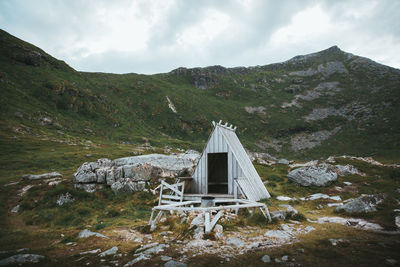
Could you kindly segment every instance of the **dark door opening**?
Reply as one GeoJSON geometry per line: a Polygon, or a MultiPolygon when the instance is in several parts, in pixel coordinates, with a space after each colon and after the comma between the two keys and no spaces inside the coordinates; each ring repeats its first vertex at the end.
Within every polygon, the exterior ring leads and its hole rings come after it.
{"type": "Polygon", "coordinates": [[[213,193],[228,194],[228,160],[227,153],[208,153],[208,193],[213,193]]]}

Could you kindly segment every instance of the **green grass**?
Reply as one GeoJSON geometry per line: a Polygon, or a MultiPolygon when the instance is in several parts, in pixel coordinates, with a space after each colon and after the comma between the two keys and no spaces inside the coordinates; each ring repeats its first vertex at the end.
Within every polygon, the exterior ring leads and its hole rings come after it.
{"type": "MultiPolygon", "coordinates": [[[[363,156],[373,156],[379,159],[394,161],[399,160],[400,138],[400,123],[398,118],[400,97],[399,92],[398,74],[391,70],[383,77],[361,70],[352,70],[349,75],[333,75],[323,81],[338,81],[344,89],[334,96],[323,96],[313,101],[301,101],[302,108],[295,107],[282,109],[280,105],[293,99],[294,95],[284,91],[292,84],[291,71],[315,67],[330,60],[342,61],[350,71],[350,66],[345,54],[339,51],[323,52],[304,63],[292,64],[275,64],[247,70],[242,73],[228,69],[225,74],[215,74],[213,67],[200,70],[190,70],[185,74],[168,73],[155,75],[94,73],[78,72],[34,46],[13,37],[2,30],[0,48],[0,76],[2,80],[2,97],[0,101],[0,132],[2,139],[12,139],[18,149],[18,145],[30,148],[30,142],[39,142],[44,138],[77,141],[89,140],[113,146],[122,142],[141,144],[146,138],[154,146],[162,147],[166,145],[201,150],[211,129],[210,121],[223,119],[238,126],[237,133],[246,147],[252,150],[264,150],[276,155],[297,159],[319,158],[334,155],[349,154],[363,156]],[[306,122],[303,117],[314,109],[329,106],[341,107],[354,102],[371,109],[373,116],[348,121],[340,117],[331,116],[321,121],[306,122]],[[310,133],[321,130],[332,129],[338,126],[342,127],[340,132],[315,148],[293,153],[290,146],[290,138],[297,133],[310,133]],[[208,89],[202,90],[194,87],[194,79],[202,76],[201,71],[217,82],[208,89]],[[277,138],[282,144],[281,152],[271,148],[261,148],[255,144],[262,140],[267,141],[277,138]],[[46,55],[37,66],[30,65],[25,59],[31,50],[46,55]],[[245,106],[265,106],[265,114],[250,114],[243,110],[245,106]],[[44,116],[51,118],[54,122],[50,125],[41,126],[38,121],[44,116]],[[177,115],[169,109],[166,96],[170,98],[178,111],[177,115]],[[381,88],[378,94],[371,92],[371,88],[381,88]],[[21,128],[23,133],[14,132],[15,128],[21,128]],[[382,103],[391,103],[384,107],[382,103]]],[[[304,93],[321,83],[322,75],[304,77],[299,93],[304,93]]]]}

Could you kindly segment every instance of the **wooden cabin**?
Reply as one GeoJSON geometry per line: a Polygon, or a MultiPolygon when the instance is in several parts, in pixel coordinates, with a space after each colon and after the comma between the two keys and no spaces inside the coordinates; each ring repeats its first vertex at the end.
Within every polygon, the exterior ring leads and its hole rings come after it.
{"type": "Polygon", "coordinates": [[[224,197],[237,199],[240,196],[253,201],[257,201],[264,198],[271,198],[267,190],[236,134],[236,127],[230,126],[226,123],[224,125],[220,122],[218,123],[213,122],[214,128],[203,151],[200,159],[190,181],[190,192],[185,192],[184,199],[191,199],[190,196],[213,195],[220,197],[224,197]]]}

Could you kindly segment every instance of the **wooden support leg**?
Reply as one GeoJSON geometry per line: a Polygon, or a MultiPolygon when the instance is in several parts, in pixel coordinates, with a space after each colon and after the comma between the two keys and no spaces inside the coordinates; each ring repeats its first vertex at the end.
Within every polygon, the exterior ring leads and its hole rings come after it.
{"type": "Polygon", "coordinates": [[[272,220],[267,206],[265,205],[264,207],[268,217],[270,223],[272,220]]]}
{"type": "Polygon", "coordinates": [[[154,214],[154,210],[152,210],[151,216],[149,221],[149,225],[152,225],[152,221],[154,214]]]}
{"type": "MultiPolygon", "coordinates": [[[[235,210],[235,214],[238,215],[239,209],[240,208],[236,208],[235,210]]],[[[236,202],[236,205],[240,204],[238,203],[240,202],[236,202]]]]}
{"type": "Polygon", "coordinates": [[[266,205],[263,205],[265,206],[259,208],[262,213],[266,219],[268,219],[269,222],[273,221],[272,220],[268,209],[266,205]]]}
{"type": "Polygon", "coordinates": [[[210,218],[210,213],[209,211],[205,211],[205,233],[210,233],[211,229],[210,218]]]}
{"type": "Polygon", "coordinates": [[[152,222],[150,227],[150,231],[154,231],[156,229],[156,225],[159,219],[160,219],[164,212],[163,211],[159,211],[159,212],[155,218],[152,222]]]}

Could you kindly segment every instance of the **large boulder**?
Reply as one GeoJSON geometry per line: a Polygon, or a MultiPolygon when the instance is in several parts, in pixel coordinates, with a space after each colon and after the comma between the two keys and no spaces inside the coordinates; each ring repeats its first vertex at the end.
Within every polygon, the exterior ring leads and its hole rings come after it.
{"type": "Polygon", "coordinates": [[[152,172],[156,172],[159,176],[164,177],[170,177],[182,175],[192,172],[199,158],[200,154],[194,151],[190,151],[190,153],[185,153],[168,155],[156,154],[143,155],[139,156],[131,157],[120,158],[113,161],[113,166],[122,166],[127,165],[136,166],[148,164],[153,168],[152,172]]]}
{"type": "Polygon", "coordinates": [[[344,211],[348,213],[366,213],[376,211],[376,206],[381,203],[382,203],[384,199],[384,195],[364,195],[364,194],[357,198],[352,200],[343,205],[336,208],[336,211],[344,211]]]}
{"type": "Polygon", "coordinates": [[[119,180],[111,185],[111,187],[112,191],[116,194],[131,193],[139,191],[143,191],[145,187],[145,182],[140,182],[142,181],[136,182],[135,182],[128,178],[123,178],[119,180]]]}
{"type": "Polygon", "coordinates": [[[338,174],[330,168],[317,166],[312,166],[310,167],[303,167],[290,171],[288,175],[288,179],[303,186],[325,186],[337,180],[338,174]]]}
{"type": "Polygon", "coordinates": [[[74,178],[74,182],[77,183],[89,183],[98,182],[98,180],[105,182],[105,178],[104,176],[105,170],[103,169],[108,168],[111,167],[111,161],[110,159],[102,158],[104,159],[99,159],[95,162],[86,162],[81,165],[73,176],[74,178]],[[98,179],[97,173],[101,176],[98,179]],[[101,171],[98,171],[98,169],[102,169],[101,171]]]}
{"type": "Polygon", "coordinates": [[[192,173],[200,155],[197,151],[189,150],[184,153],[168,155],[154,154],[121,158],[112,161],[108,159],[100,159],[95,162],[86,162],[80,166],[74,175],[73,180],[76,188],[80,188],[84,189],[88,192],[94,192],[97,188],[103,184],[110,185],[115,193],[128,192],[136,192],[144,189],[144,184],[138,181],[148,181],[153,178],[184,176],[192,173]]]}
{"type": "Polygon", "coordinates": [[[162,173],[163,172],[161,168],[157,167],[151,165],[151,163],[144,163],[146,164],[132,165],[126,165],[122,166],[123,171],[125,179],[126,178],[130,178],[134,180],[149,180],[153,177],[159,177],[162,173]]]}

